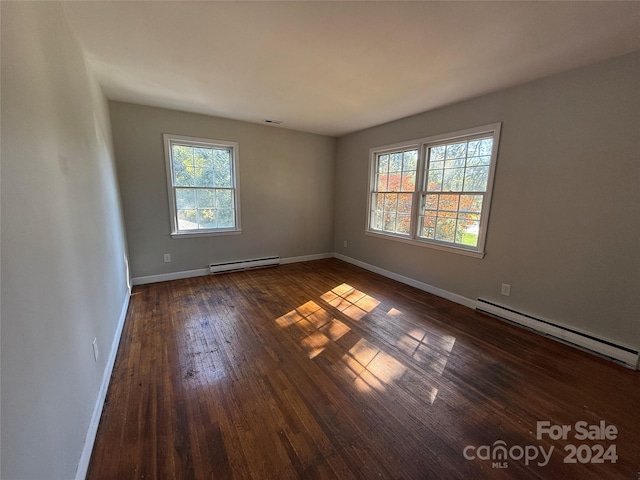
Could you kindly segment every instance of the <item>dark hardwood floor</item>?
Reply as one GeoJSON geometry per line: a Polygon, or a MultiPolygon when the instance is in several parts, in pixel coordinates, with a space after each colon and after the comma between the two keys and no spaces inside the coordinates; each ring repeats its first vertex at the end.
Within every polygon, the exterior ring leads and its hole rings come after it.
{"type": "Polygon", "coordinates": [[[89,469],[89,479],[195,478],[274,479],[387,479],[639,479],[640,475],[640,374],[623,367],[335,259],[323,260],[135,287],[89,469]],[[617,428],[616,439],[595,440],[575,440],[577,421],[596,426],[602,421],[617,428]],[[537,438],[537,421],[571,426],[566,439],[537,438]],[[506,445],[507,459],[484,459],[499,450],[506,445]],[[563,463],[571,452],[569,444],[575,446],[577,463],[563,463]],[[544,455],[553,447],[549,461],[545,465],[544,455]]]}

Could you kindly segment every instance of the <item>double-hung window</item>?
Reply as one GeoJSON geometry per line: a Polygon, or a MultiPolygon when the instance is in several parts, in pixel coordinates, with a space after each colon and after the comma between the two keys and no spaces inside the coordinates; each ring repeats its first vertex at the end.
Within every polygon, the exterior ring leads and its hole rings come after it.
{"type": "Polygon", "coordinates": [[[497,156],[500,129],[501,123],[490,125],[379,148],[371,149],[371,172],[367,232],[409,242],[481,257],[484,253],[492,188],[497,156]]]}
{"type": "Polygon", "coordinates": [[[172,236],[228,234],[240,232],[240,214],[238,180],[238,143],[206,139],[164,134],[165,153],[171,220],[172,236]]]}

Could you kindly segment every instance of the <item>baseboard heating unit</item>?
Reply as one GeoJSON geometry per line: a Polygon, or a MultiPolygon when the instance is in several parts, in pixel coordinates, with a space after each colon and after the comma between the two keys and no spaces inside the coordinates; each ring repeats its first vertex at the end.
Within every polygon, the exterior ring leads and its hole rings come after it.
{"type": "Polygon", "coordinates": [[[551,337],[559,341],[596,354],[607,357],[632,369],[638,369],[640,354],[637,350],[610,342],[585,333],[519,312],[479,298],[476,303],[476,310],[504,320],[512,322],[531,329],[537,332],[551,337]]]}
{"type": "Polygon", "coordinates": [[[271,266],[275,266],[280,264],[280,256],[273,256],[269,257],[254,259],[228,262],[218,263],[213,263],[209,265],[210,273],[218,273],[255,268],[271,266]]]}

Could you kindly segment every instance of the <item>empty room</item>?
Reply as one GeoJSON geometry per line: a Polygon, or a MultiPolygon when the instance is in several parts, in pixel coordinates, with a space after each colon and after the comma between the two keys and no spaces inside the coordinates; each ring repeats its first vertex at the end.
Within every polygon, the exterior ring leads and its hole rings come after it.
{"type": "Polygon", "coordinates": [[[637,479],[640,475],[640,213],[640,2],[150,1],[1,1],[1,38],[1,253],[0,476],[3,480],[106,479],[637,479]]]}

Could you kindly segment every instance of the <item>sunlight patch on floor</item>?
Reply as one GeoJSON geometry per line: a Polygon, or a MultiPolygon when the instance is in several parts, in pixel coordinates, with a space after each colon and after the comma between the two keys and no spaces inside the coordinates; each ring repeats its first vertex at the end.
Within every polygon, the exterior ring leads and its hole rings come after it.
{"type": "Polygon", "coordinates": [[[313,301],[309,301],[274,320],[280,328],[288,328],[295,325],[307,335],[299,342],[302,348],[307,352],[309,358],[313,359],[323,352],[327,345],[332,341],[336,341],[350,331],[349,327],[334,317],[329,312],[313,301]],[[312,333],[307,333],[312,329],[312,333]]]}
{"type": "Polygon", "coordinates": [[[356,289],[348,284],[344,283],[323,294],[321,298],[350,318],[354,320],[359,320],[378,306],[381,302],[363,292],[356,289]]]}
{"type": "Polygon", "coordinates": [[[396,345],[402,352],[423,364],[428,365],[430,369],[440,376],[443,373],[447,363],[449,355],[452,350],[456,340],[454,336],[445,335],[439,337],[435,335],[429,336],[425,331],[418,329],[412,329],[404,336],[397,341],[396,345]]]}
{"type": "Polygon", "coordinates": [[[354,385],[361,391],[370,391],[373,389],[380,391],[386,391],[385,384],[389,384],[398,379],[406,372],[407,368],[401,362],[364,339],[360,339],[342,358],[350,373],[354,379],[354,385]]]}
{"type": "MultiPolygon", "coordinates": [[[[349,326],[334,316],[330,307],[324,308],[312,299],[276,319],[276,323],[280,328],[288,329],[294,325],[294,338],[310,359],[315,359],[325,351],[329,346],[351,332],[347,345],[339,343],[334,346],[344,353],[339,362],[357,390],[362,393],[385,392],[408,372],[408,367],[391,350],[387,351],[354,334],[349,326]]],[[[439,375],[443,372],[447,362],[447,358],[455,342],[455,337],[447,336],[430,336],[426,330],[416,327],[411,329],[396,342],[395,347],[405,354],[431,369],[439,375]]],[[[359,321],[382,303],[377,299],[345,282],[321,295],[321,299],[353,321],[359,321]]],[[[433,405],[438,392],[438,388],[425,386],[426,401],[433,405]]],[[[386,313],[390,321],[401,319],[403,313],[392,306],[386,313]]]]}

